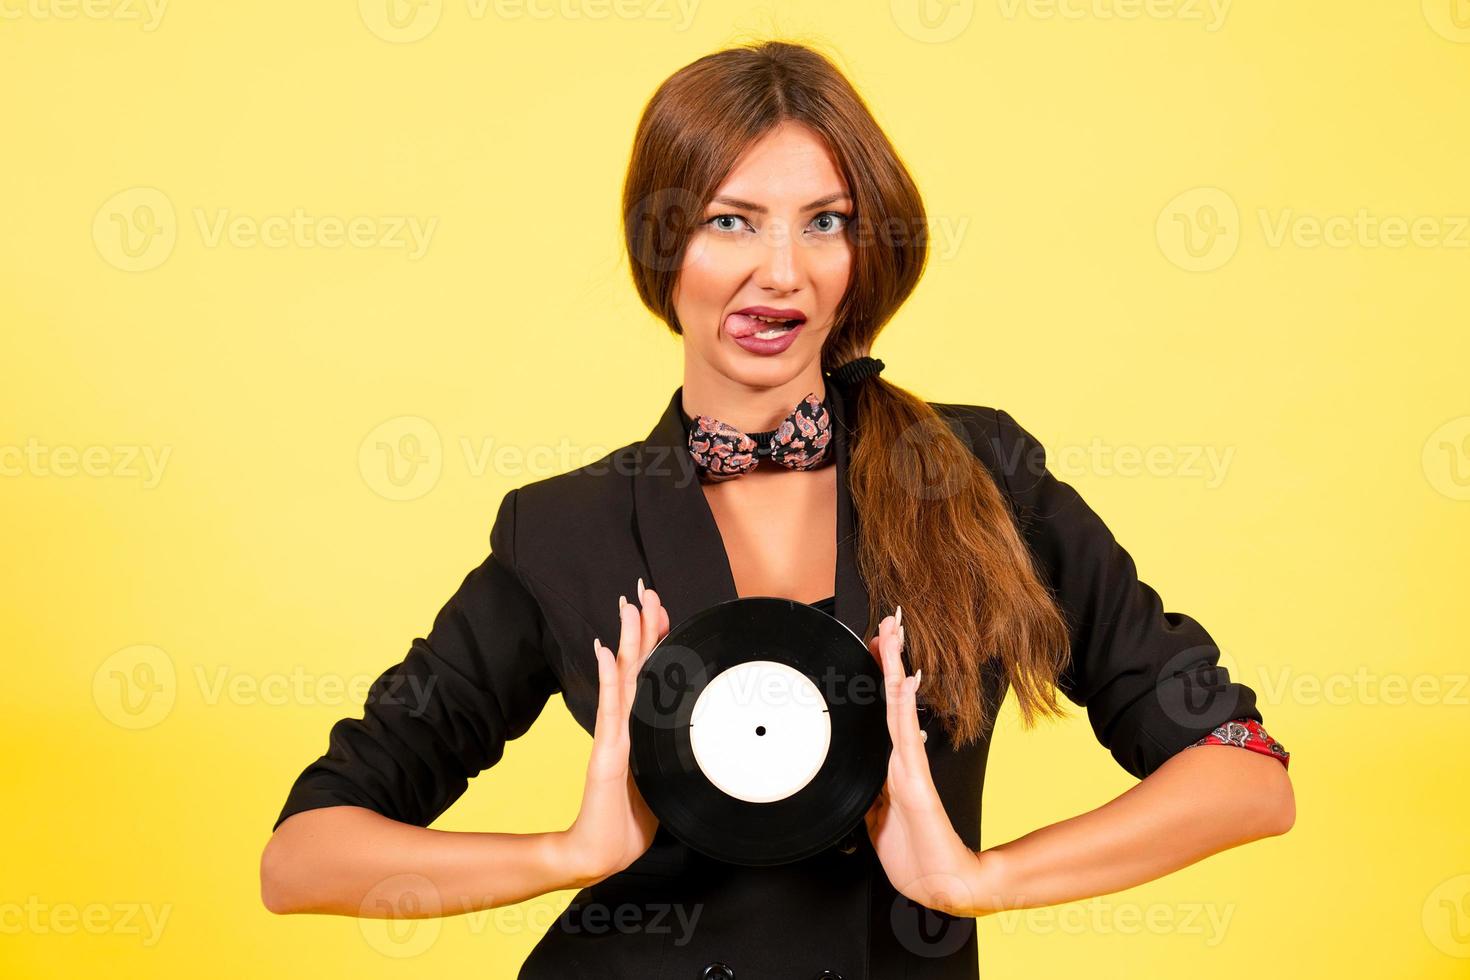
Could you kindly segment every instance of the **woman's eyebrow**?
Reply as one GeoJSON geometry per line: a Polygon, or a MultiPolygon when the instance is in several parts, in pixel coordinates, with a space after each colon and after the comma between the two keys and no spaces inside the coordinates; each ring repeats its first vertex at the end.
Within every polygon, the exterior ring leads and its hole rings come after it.
{"type": "MultiPolygon", "coordinates": [[[[767,207],[739,199],[721,195],[713,198],[712,203],[722,204],[740,209],[762,214],[767,213],[767,207]]],[[[808,211],[823,207],[841,200],[849,199],[845,192],[837,192],[826,196],[812,202],[803,207],[801,211],[808,211]]]]}

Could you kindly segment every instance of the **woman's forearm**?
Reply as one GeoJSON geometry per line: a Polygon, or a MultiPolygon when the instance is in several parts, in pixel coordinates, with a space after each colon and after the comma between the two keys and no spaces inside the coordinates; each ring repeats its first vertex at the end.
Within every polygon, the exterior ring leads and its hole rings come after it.
{"type": "Polygon", "coordinates": [[[1222,850],[1289,830],[1295,819],[1294,794],[1285,769],[1277,759],[1233,746],[1203,745],[1181,751],[1128,791],[1097,809],[1045,827],[980,853],[973,891],[977,914],[1058,904],[1115,892],[1164,876],[1222,850]]]}
{"type": "Polygon", "coordinates": [[[522,834],[439,831],[402,823],[360,806],[332,806],[296,813],[280,824],[267,845],[261,859],[261,888],[263,904],[276,913],[321,913],[373,918],[423,918],[457,914],[517,903],[552,891],[582,887],[596,879],[579,874],[564,846],[564,832],[522,834]]]}

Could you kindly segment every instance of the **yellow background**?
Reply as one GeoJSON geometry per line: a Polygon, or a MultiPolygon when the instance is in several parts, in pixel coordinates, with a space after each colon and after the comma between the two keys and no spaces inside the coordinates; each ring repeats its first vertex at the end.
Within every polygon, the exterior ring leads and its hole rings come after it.
{"type": "MultiPolygon", "coordinates": [[[[349,691],[399,658],[485,550],[494,507],[508,489],[574,467],[645,435],[680,379],[679,343],[636,303],[620,246],[618,200],[633,125],[657,82],[696,57],[736,41],[777,36],[814,43],[838,57],[911,167],[931,212],[936,248],[925,280],[877,343],[890,379],[931,400],[1002,406],[1039,437],[1167,602],[1206,624],[1293,758],[1296,828],[1112,897],[981,920],[986,977],[1453,977],[1470,971],[1465,562],[1470,543],[1470,335],[1467,330],[1470,9],[1464,2],[1210,5],[1192,0],[792,3],[554,0],[430,0],[392,20],[382,2],[168,4],[156,20],[133,0],[3,0],[0,40],[3,121],[0,321],[4,656],[0,733],[8,750],[0,880],[0,972],[8,976],[509,976],[572,893],[429,924],[407,939],[345,917],[273,917],[258,901],[257,859],[292,779],[323,750],[333,720],[360,712],[349,691]],[[379,443],[423,456],[415,481],[389,470],[379,443]],[[298,212],[311,224],[267,243],[249,237],[298,212]],[[400,217],[432,230],[418,255],[393,228],[400,217]],[[356,220],[355,244],[332,244],[330,223],[356,220]]],[[[1103,803],[1132,781],[1092,739],[1083,715],[1026,732],[1008,707],[993,749],[983,839],[992,845],[1103,803]]],[[[575,814],[589,742],[558,699],[436,827],[527,832],[565,826],[575,814]]]]}

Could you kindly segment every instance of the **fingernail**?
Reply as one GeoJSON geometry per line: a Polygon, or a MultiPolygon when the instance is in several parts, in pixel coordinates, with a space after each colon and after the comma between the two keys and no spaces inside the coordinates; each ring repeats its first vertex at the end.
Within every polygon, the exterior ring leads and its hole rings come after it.
{"type": "Polygon", "coordinates": [[[921,668],[915,672],[915,684],[914,686],[916,692],[921,682],[922,674],[922,668],[921,668]]]}
{"type": "Polygon", "coordinates": [[[627,602],[625,595],[620,595],[619,606],[620,612],[626,606],[627,602]]]}
{"type": "Polygon", "coordinates": [[[900,605],[896,606],[895,619],[895,625],[901,626],[902,610],[900,605]]]}
{"type": "Polygon", "coordinates": [[[600,643],[598,638],[594,636],[593,644],[594,650],[594,654],[600,653],[600,643]]]}
{"type": "Polygon", "coordinates": [[[645,589],[642,578],[640,576],[637,581],[637,593],[640,603],[642,602],[645,589]]]}

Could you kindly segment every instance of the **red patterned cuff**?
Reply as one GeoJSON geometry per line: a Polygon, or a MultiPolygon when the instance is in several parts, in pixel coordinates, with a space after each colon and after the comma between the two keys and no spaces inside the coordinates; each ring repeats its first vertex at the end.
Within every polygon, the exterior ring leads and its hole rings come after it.
{"type": "Polygon", "coordinates": [[[1238,746],[1272,756],[1280,760],[1284,767],[1289,768],[1290,753],[1264,730],[1261,724],[1253,719],[1243,718],[1227,722],[1217,727],[1210,733],[1187,747],[1209,744],[1221,744],[1238,746]]]}

